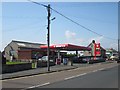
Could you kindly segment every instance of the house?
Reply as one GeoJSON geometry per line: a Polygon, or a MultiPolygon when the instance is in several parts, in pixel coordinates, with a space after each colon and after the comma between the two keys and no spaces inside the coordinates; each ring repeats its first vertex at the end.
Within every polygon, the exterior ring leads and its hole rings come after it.
{"type": "Polygon", "coordinates": [[[20,41],[13,40],[4,48],[6,59],[7,60],[27,60],[25,59],[29,60],[35,58],[35,55],[39,54],[37,53],[42,53],[40,49],[41,44],[42,45],[46,45],[45,44],[35,43],[20,41]]]}
{"type": "Polygon", "coordinates": [[[86,51],[84,52],[84,56],[90,56],[95,57],[93,56],[105,58],[106,56],[105,52],[106,54],[106,50],[99,44],[101,43],[95,43],[95,40],[93,40],[92,43],[89,44],[88,47],[91,48],[91,51],[86,51]]]}

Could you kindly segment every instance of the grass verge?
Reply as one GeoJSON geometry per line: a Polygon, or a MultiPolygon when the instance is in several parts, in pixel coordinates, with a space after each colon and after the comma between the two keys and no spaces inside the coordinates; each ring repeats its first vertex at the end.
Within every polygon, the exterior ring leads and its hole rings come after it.
{"type": "Polygon", "coordinates": [[[7,65],[16,64],[22,64],[27,62],[6,62],[7,65]]]}

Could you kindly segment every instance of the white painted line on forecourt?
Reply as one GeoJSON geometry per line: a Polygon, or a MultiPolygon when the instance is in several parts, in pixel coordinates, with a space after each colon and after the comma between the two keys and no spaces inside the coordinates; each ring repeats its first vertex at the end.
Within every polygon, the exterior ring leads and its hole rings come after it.
{"type": "MultiPolygon", "coordinates": [[[[42,84],[33,86],[26,88],[29,89],[39,87],[44,86],[50,84],[50,82],[49,82],[42,84]]],[[[25,90],[26,90],[26,89],[25,88],[25,90]]]]}

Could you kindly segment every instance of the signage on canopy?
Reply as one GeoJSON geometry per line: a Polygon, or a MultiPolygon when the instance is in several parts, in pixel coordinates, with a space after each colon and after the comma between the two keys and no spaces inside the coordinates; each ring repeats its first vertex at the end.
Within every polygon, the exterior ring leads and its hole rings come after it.
{"type": "Polygon", "coordinates": [[[60,45],[54,45],[54,47],[66,47],[66,45],[64,44],[60,45]]]}

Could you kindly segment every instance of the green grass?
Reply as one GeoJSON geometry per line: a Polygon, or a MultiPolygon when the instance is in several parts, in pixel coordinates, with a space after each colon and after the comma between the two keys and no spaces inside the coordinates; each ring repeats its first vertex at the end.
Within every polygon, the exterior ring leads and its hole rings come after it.
{"type": "Polygon", "coordinates": [[[7,65],[16,64],[22,64],[27,62],[6,62],[7,65]]]}
{"type": "MultiPolygon", "coordinates": [[[[12,65],[19,64],[28,63],[26,62],[6,62],[7,65],[12,65]]],[[[35,68],[35,63],[32,63],[32,68],[35,68]]]]}

